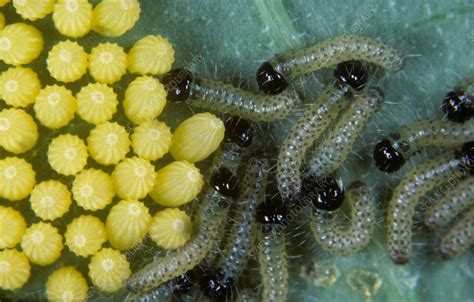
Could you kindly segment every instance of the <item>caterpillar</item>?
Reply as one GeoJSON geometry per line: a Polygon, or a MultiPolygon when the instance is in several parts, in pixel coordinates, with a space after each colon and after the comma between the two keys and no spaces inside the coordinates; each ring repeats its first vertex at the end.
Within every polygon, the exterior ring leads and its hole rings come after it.
{"type": "Polygon", "coordinates": [[[266,302],[279,302],[287,301],[288,285],[288,279],[287,256],[285,246],[285,230],[286,220],[290,214],[287,207],[280,199],[279,195],[275,195],[260,205],[257,210],[257,220],[260,224],[260,228],[257,235],[258,241],[258,256],[263,289],[261,301],[266,302]]]}
{"type": "Polygon", "coordinates": [[[295,90],[287,90],[279,96],[269,96],[257,94],[236,87],[225,83],[195,76],[190,71],[183,69],[173,69],[165,75],[162,81],[167,91],[167,100],[171,102],[185,102],[192,106],[200,108],[241,117],[250,121],[259,122],[263,121],[267,122],[285,118],[293,113],[293,109],[301,103],[302,99],[295,90]]]}
{"type": "MultiPolygon", "coordinates": [[[[127,287],[130,291],[139,292],[144,292],[149,291],[170,280],[192,269],[204,259],[212,247],[221,232],[221,228],[224,223],[232,199],[237,198],[240,190],[238,178],[236,177],[241,157],[241,148],[237,143],[229,142],[221,146],[222,150],[215,155],[211,168],[212,173],[210,180],[209,187],[204,196],[202,204],[197,215],[196,230],[194,235],[186,245],[178,249],[170,251],[166,256],[157,259],[144,267],[129,278],[126,282],[127,287]]],[[[233,125],[230,120],[225,126],[233,125]]]]}
{"type": "Polygon", "coordinates": [[[274,95],[278,94],[285,90],[289,82],[297,78],[324,68],[336,65],[342,62],[354,60],[364,61],[378,65],[389,71],[396,71],[402,69],[404,62],[404,57],[399,51],[392,47],[372,38],[353,35],[341,35],[343,36],[333,37],[315,44],[309,47],[295,50],[291,50],[277,55],[262,64],[257,71],[256,77],[258,85],[261,91],[267,94],[274,95]]]}
{"type": "Polygon", "coordinates": [[[306,150],[320,137],[323,132],[338,115],[348,102],[344,95],[349,91],[350,86],[346,84],[340,84],[331,83],[317,99],[294,124],[288,132],[280,149],[277,162],[277,181],[279,190],[283,200],[287,202],[297,198],[301,190],[301,178],[300,171],[306,150]]]}
{"type": "Polygon", "coordinates": [[[426,211],[424,218],[425,225],[431,229],[439,228],[448,224],[454,218],[468,209],[474,206],[474,178],[470,177],[461,181],[453,188],[442,198],[436,201],[436,203],[426,211]]]}
{"type": "Polygon", "coordinates": [[[343,112],[339,120],[331,130],[328,138],[317,144],[317,147],[312,158],[309,159],[308,168],[308,173],[317,177],[321,177],[329,174],[338,169],[345,160],[350,152],[353,144],[370,119],[382,105],[384,97],[382,92],[376,89],[369,89],[368,91],[356,96],[348,109],[343,112]]]}
{"type": "Polygon", "coordinates": [[[348,198],[351,208],[351,213],[349,226],[337,225],[337,221],[336,217],[338,212],[328,212],[319,209],[315,209],[311,219],[311,229],[315,239],[321,246],[325,250],[333,254],[343,255],[357,252],[366,246],[370,241],[374,230],[375,214],[375,201],[372,195],[362,182],[354,182],[348,186],[347,192],[348,198]]]}
{"type": "Polygon", "coordinates": [[[462,219],[454,225],[442,239],[440,245],[441,254],[444,259],[451,259],[461,254],[471,246],[474,244],[474,208],[472,208],[468,211],[467,211],[462,219]]]}
{"type": "Polygon", "coordinates": [[[412,124],[402,127],[398,133],[392,135],[393,140],[386,138],[378,142],[374,148],[373,155],[376,167],[383,172],[392,173],[400,169],[409,157],[422,149],[430,147],[436,147],[447,148],[459,146],[468,141],[474,139],[474,123],[467,123],[461,124],[440,120],[421,120],[412,124]]]}
{"type": "Polygon", "coordinates": [[[157,301],[164,302],[169,302],[173,301],[173,295],[180,295],[187,292],[191,289],[193,285],[193,281],[188,272],[186,274],[179,276],[174,279],[167,282],[151,290],[144,292],[139,293],[131,292],[125,298],[124,302],[153,302],[157,301]]]}
{"type": "Polygon", "coordinates": [[[457,151],[448,151],[443,154],[433,158],[415,167],[405,175],[394,191],[388,206],[388,253],[392,260],[397,264],[403,264],[407,262],[412,250],[411,242],[413,219],[415,208],[419,201],[426,193],[449,180],[451,178],[461,177],[468,173],[473,174],[472,167],[474,167],[474,148],[472,147],[473,141],[463,145],[461,157],[457,151]]]}
{"type": "Polygon", "coordinates": [[[447,93],[443,100],[443,108],[445,113],[448,120],[459,123],[463,123],[470,119],[474,114],[474,110],[473,106],[474,100],[474,77],[462,83],[460,87],[447,93]]]}
{"type": "Polygon", "coordinates": [[[246,188],[239,199],[241,204],[239,205],[237,210],[239,213],[230,229],[230,234],[226,239],[227,242],[222,254],[222,258],[217,268],[213,274],[209,274],[202,282],[202,288],[205,294],[212,298],[225,298],[233,282],[235,282],[244,268],[252,248],[252,235],[255,231],[255,217],[257,204],[261,202],[264,197],[265,193],[264,187],[266,183],[268,168],[268,163],[266,159],[259,156],[250,160],[245,178],[242,183],[242,188],[246,188]]]}

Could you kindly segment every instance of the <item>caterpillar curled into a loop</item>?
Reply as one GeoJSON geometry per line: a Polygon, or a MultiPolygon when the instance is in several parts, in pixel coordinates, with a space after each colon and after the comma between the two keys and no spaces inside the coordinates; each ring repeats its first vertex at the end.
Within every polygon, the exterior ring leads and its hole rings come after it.
{"type": "Polygon", "coordinates": [[[255,216],[257,204],[260,203],[265,196],[265,187],[269,165],[266,159],[260,156],[251,159],[248,165],[247,171],[242,183],[243,190],[239,200],[239,204],[236,209],[237,215],[235,216],[233,224],[229,227],[229,234],[226,238],[226,244],[222,252],[222,256],[214,272],[205,277],[201,282],[201,287],[204,293],[211,298],[224,300],[233,284],[238,278],[244,268],[253,247],[253,236],[256,230],[255,216]]]}
{"type": "Polygon", "coordinates": [[[382,105],[384,97],[382,93],[376,89],[370,89],[355,97],[349,108],[342,113],[340,119],[331,130],[328,138],[317,144],[313,157],[309,159],[308,165],[308,173],[318,177],[322,177],[328,175],[339,168],[351,151],[353,144],[371,118],[382,105]]]}
{"type": "Polygon", "coordinates": [[[385,138],[376,144],[373,153],[375,164],[379,170],[389,173],[393,173],[401,168],[411,155],[419,151],[430,147],[449,148],[453,148],[459,146],[468,141],[474,139],[474,122],[469,122],[462,124],[439,120],[421,120],[412,124],[402,127],[398,133],[392,135],[394,139],[385,138]]]}
{"type": "Polygon", "coordinates": [[[325,40],[306,48],[291,50],[275,56],[261,65],[257,72],[257,81],[261,91],[273,95],[281,93],[290,81],[302,76],[316,71],[325,68],[337,65],[342,62],[355,60],[360,61],[365,61],[380,66],[389,71],[396,71],[402,69],[404,62],[404,57],[399,51],[390,46],[372,38],[353,35],[343,35],[325,40]]]}
{"type": "Polygon", "coordinates": [[[441,254],[443,258],[447,259],[451,259],[461,254],[474,244],[474,208],[472,208],[465,213],[461,220],[454,225],[442,239],[440,245],[441,254]]]}
{"type": "Polygon", "coordinates": [[[333,254],[343,255],[357,252],[363,248],[369,243],[373,233],[375,220],[375,200],[364,184],[360,182],[354,182],[349,187],[347,192],[348,202],[350,203],[351,211],[349,226],[345,226],[339,225],[337,220],[341,218],[338,212],[341,211],[329,212],[318,209],[315,209],[311,221],[311,229],[315,239],[321,246],[325,250],[333,254]]]}
{"type": "Polygon", "coordinates": [[[412,236],[413,218],[417,204],[426,193],[452,179],[466,176],[470,172],[465,168],[472,165],[472,161],[474,157],[474,148],[467,149],[464,147],[472,142],[463,145],[463,153],[461,157],[457,151],[449,151],[445,153],[416,166],[402,178],[401,182],[397,186],[394,191],[388,206],[388,251],[389,255],[394,262],[398,264],[403,264],[407,262],[412,252],[411,238],[412,236]]]}
{"type": "Polygon", "coordinates": [[[321,95],[317,98],[316,102],[312,104],[294,124],[288,132],[281,146],[277,163],[277,176],[278,188],[284,201],[288,202],[297,197],[301,190],[301,176],[300,172],[303,160],[307,149],[320,137],[323,132],[338,115],[347,104],[348,100],[344,97],[345,93],[349,91],[350,86],[345,84],[340,85],[336,84],[330,84],[321,95]]]}
{"type": "Polygon", "coordinates": [[[287,89],[278,96],[269,96],[253,93],[225,83],[195,76],[190,71],[183,69],[173,69],[165,75],[162,81],[167,91],[167,100],[173,102],[185,102],[190,105],[199,108],[241,117],[256,122],[265,121],[267,122],[282,119],[292,114],[294,109],[303,101],[295,90],[291,89],[287,89]]]}
{"type": "Polygon", "coordinates": [[[431,229],[436,229],[446,225],[457,216],[474,206],[474,177],[470,177],[460,181],[452,188],[443,197],[436,201],[434,205],[427,209],[424,218],[425,225],[431,229]]]}

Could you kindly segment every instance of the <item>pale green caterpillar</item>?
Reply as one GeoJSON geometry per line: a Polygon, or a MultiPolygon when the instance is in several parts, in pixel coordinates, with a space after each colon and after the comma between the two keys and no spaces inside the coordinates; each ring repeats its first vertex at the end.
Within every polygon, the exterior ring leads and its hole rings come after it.
{"type": "Polygon", "coordinates": [[[320,137],[323,132],[338,115],[341,110],[347,105],[348,101],[343,95],[350,90],[350,86],[345,84],[330,84],[317,99],[294,124],[288,132],[284,141],[281,146],[277,163],[277,176],[278,188],[282,198],[286,203],[298,197],[301,191],[302,181],[300,171],[306,150],[320,137]]]}
{"type": "Polygon", "coordinates": [[[321,246],[325,250],[333,254],[345,255],[359,251],[369,243],[374,230],[375,218],[375,201],[372,195],[362,182],[355,182],[348,186],[347,198],[351,208],[351,213],[349,225],[347,226],[340,225],[341,213],[341,209],[332,212],[314,209],[314,214],[311,218],[311,229],[315,239],[321,246]]]}
{"type": "Polygon", "coordinates": [[[321,142],[318,142],[312,157],[307,165],[308,169],[307,173],[317,177],[322,177],[330,174],[339,168],[351,151],[353,144],[364,128],[370,119],[377,111],[381,107],[384,98],[382,93],[376,89],[371,89],[356,96],[349,108],[342,113],[338,121],[331,130],[329,136],[321,142]]]}
{"type": "Polygon", "coordinates": [[[443,198],[436,201],[425,213],[425,225],[431,229],[439,228],[446,225],[457,216],[474,206],[474,176],[460,181],[454,188],[451,188],[443,198]]]}
{"type": "Polygon", "coordinates": [[[462,219],[453,226],[443,238],[440,245],[441,255],[446,259],[450,259],[461,254],[471,246],[474,245],[474,208],[472,208],[465,213],[462,219]]]}

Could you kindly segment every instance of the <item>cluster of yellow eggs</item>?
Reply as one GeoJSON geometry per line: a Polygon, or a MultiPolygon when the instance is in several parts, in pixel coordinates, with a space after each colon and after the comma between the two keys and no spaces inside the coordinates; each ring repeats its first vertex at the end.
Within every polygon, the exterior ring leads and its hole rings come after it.
{"type": "MultiPolygon", "coordinates": [[[[43,34],[30,23],[5,24],[5,17],[0,12],[0,60],[11,66],[0,75],[0,97],[4,104],[0,103],[0,146],[8,155],[0,160],[0,289],[15,290],[22,287],[30,277],[31,264],[41,266],[49,265],[55,262],[66,248],[79,257],[90,257],[89,278],[99,290],[110,292],[120,289],[131,273],[129,263],[123,250],[137,247],[147,234],[159,247],[173,249],[184,245],[191,236],[192,226],[190,217],[178,207],[195,199],[204,185],[203,175],[194,163],[204,160],[218,148],[224,137],[224,123],[211,113],[196,114],[179,125],[174,132],[163,122],[157,120],[166,105],[166,90],[155,76],[168,72],[174,60],[174,51],[170,43],[161,36],[147,36],[135,43],[127,54],[117,43],[100,43],[87,53],[77,40],[58,41],[47,53],[47,70],[56,83],[43,86],[37,72],[31,68],[22,66],[36,60],[43,51],[43,34]],[[25,154],[47,141],[47,161],[52,170],[51,179],[37,181],[37,174],[25,154]],[[76,118],[94,126],[85,139],[75,134],[62,132],[49,140],[41,137],[39,128],[59,129],[68,125],[76,118]],[[64,217],[74,203],[88,212],[77,216],[67,223],[66,231],[62,234],[54,222],[64,217]],[[128,72],[137,75],[126,89],[124,99],[120,100],[112,85],[128,72]],[[19,211],[10,206],[19,202],[28,202],[36,217],[33,223],[27,221],[19,211]],[[87,72],[94,80],[74,94],[67,84],[82,79],[87,72]],[[113,120],[119,105],[123,105],[124,113],[131,123],[126,127],[113,120]],[[143,200],[148,196],[164,208],[152,216],[143,200]],[[156,171],[157,162],[170,152],[175,161],[156,171]],[[93,213],[111,205],[105,223],[93,213]],[[64,177],[70,177],[74,180],[65,184],[64,177]]],[[[94,7],[88,0],[12,0],[11,4],[21,17],[30,21],[44,18],[51,13],[54,26],[62,35],[76,39],[84,36],[92,30],[105,36],[113,37],[120,36],[132,28],[139,19],[140,5],[138,0],[103,0],[94,7]]],[[[83,301],[88,297],[88,282],[74,266],[64,266],[53,272],[46,283],[46,294],[49,300],[83,301]]],[[[9,0],[0,0],[0,7],[8,4],[9,0]]]]}

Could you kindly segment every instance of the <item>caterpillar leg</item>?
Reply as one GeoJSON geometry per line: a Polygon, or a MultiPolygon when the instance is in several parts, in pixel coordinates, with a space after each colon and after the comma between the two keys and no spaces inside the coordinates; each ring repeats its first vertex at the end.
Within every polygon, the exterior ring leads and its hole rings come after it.
{"type": "Polygon", "coordinates": [[[447,259],[451,259],[461,254],[474,244],[474,208],[471,208],[458,223],[456,223],[452,229],[444,236],[441,242],[440,247],[443,258],[447,259]]]}
{"type": "Polygon", "coordinates": [[[320,137],[323,132],[338,115],[348,102],[344,95],[351,88],[347,85],[330,84],[325,90],[321,96],[306,110],[301,118],[299,118],[289,131],[281,147],[277,163],[277,176],[278,188],[282,197],[285,202],[290,201],[298,196],[301,190],[301,178],[300,171],[306,150],[320,137]]]}
{"type": "Polygon", "coordinates": [[[390,46],[372,38],[353,35],[342,35],[324,40],[309,47],[295,50],[291,50],[275,56],[261,65],[257,72],[257,80],[260,90],[268,94],[277,94],[281,91],[280,87],[286,87],[287,82],[321,69],[337,65],[342,62],[355,60],[358,61],[364,61],[378,65],[389,71],[396,71],[402,69],[404,62],[404,57],[399,51],[390,46]]]}
{"type": "Polygon", "coordinates": [[[434,205],[425,212],[425,225],[432,229],[439,228],[446,225],[457,216],[470,208],[474,206],[474,178],[472,177],[462,180],[442,198],[436,201],[434,205]]]}
{"type": "Polygon", "coordinates": [[[371,118],[381,106],[384,98],[382,93],[376,89],[369,89],[368,91],[356,96],[348,109],[343,112],[339,120],[331,130],[329,137],[318,144],[313,157],[309,159],[308,168],[308,173],[316,177],[320,177],[328,175],[339,168],[345,160],[350,152],[353,144],[371,118]]]}
{"type": "Polygon", "coordinates": [[[373,197],[362,182],[354,182],[349,187],[347,194],[351,209],[350,223],[348,227],[337,225],[336,217],[341,218],[336,212],[327,212],[316,208],[311,220],[311,227],[315,240],[321,245],[323,249],[333,254],[348,254],[356,252],[365,247],[370,241],[374,229],[375,215],[375,202],[373,197]]]}
{"type": "Polygon", "coordinates": [[[398,264],[403,264],[407,262],[410,256],[412,249],[411,242],[414,212],[415,208],[422,196],[431,190],[445,183],[451,178],[460,178],[465,176],[464,165],[471,165],[474,149],[465,150],[466,143],[462,148],[465,152],[461,158],[457,157],[457,152],[453,151],[449,151],[443,154],[425,162],[415,167],[405,175],[394,191],[388,207],[388,251],[389,255],[394,262],[398,264]]]}
{"type": "Polygon", "coordinates": [[[225,83],[195,76],[189,71],[182,69],[174,69],[167,73],[163,79],[163,82],[168,93],[167,97],[168,101],[175,102],[186,102],[190,105],[199,108],[241,117],[255,122],[264,121],[272,121],[284,118],[292,114],[294,109],[302,102],[301,98],[295,90],[291,89],[287,89],[277,96],[269,96],[260,94],[256,94],[225,83]]]}

